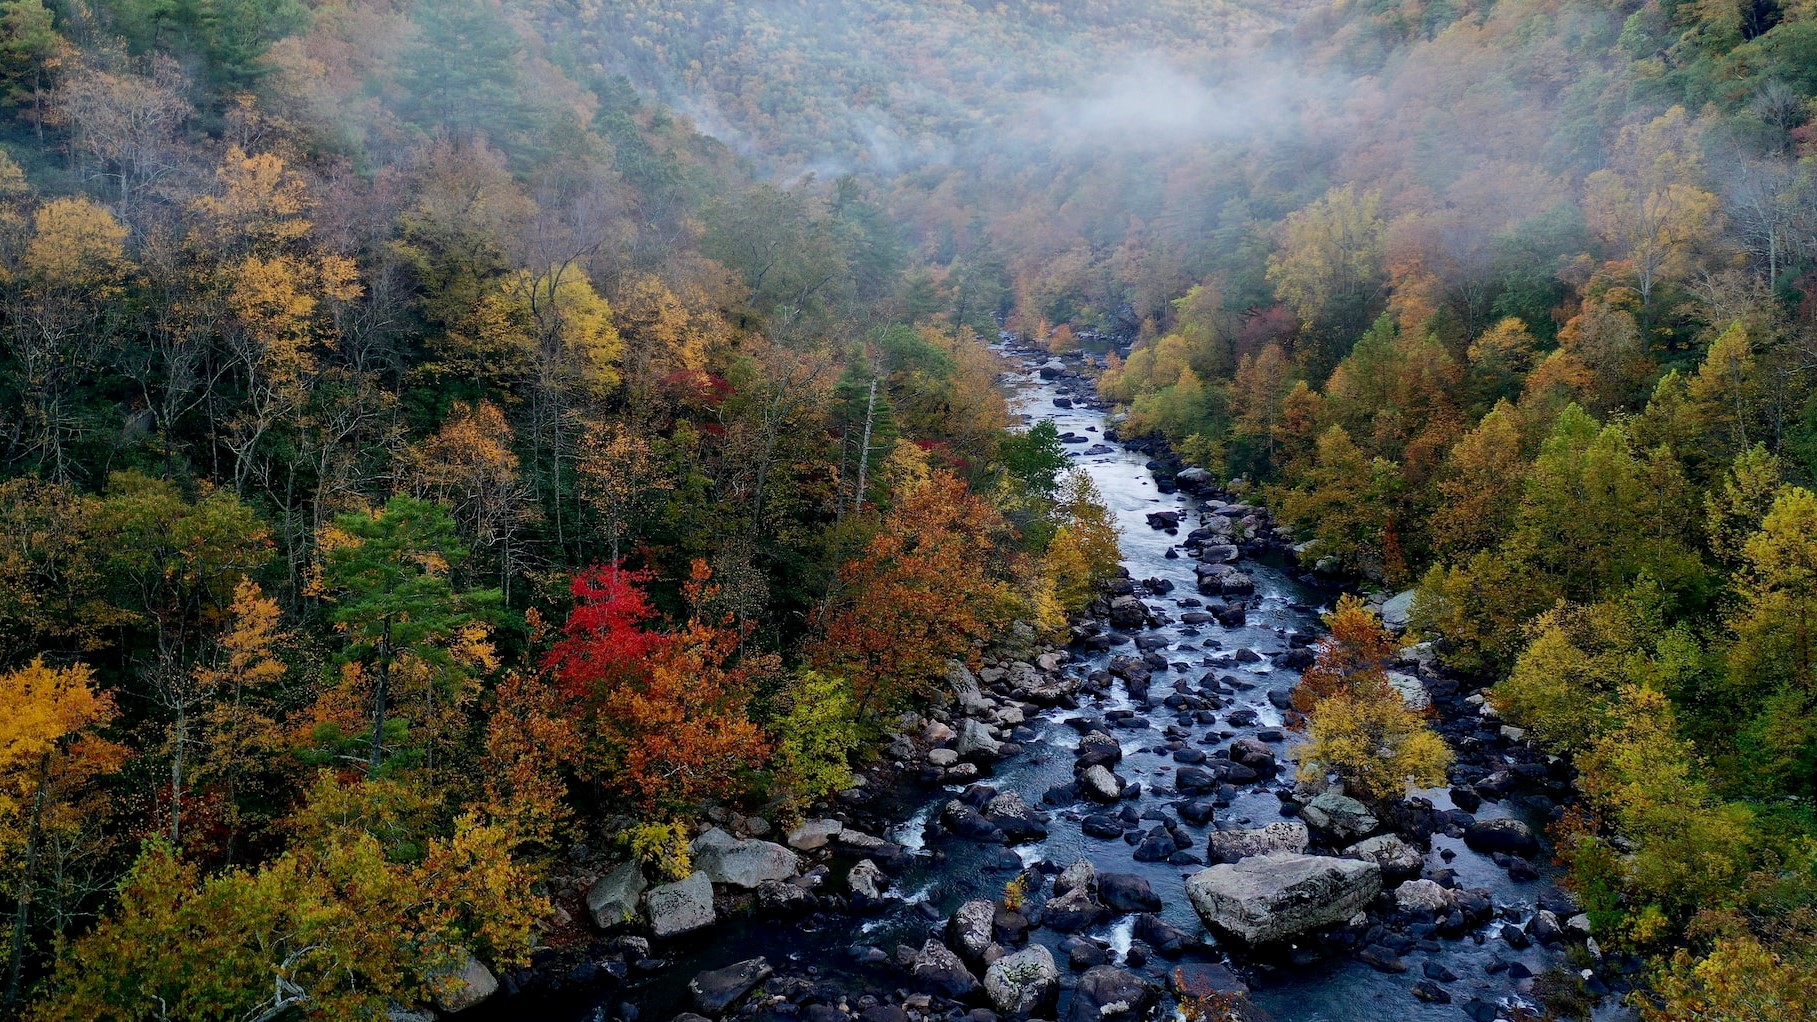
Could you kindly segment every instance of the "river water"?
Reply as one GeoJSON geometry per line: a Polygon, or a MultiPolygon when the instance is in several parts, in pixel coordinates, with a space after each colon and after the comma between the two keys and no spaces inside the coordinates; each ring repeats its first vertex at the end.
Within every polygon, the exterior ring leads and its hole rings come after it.
{"type": "MultiPolygon", "coordinates": [[[[688,1009],[686,983],[696,973],[762,954],[782,971],[811,969],[859,990],[895,990],[905,977],[888,967],[875,971],[853,965],[855,947],[918,946],[960,904],[974,898],[997,899],[1021,867],[1043,860],[1062,866],[1087,858],[1101,871],[1133,873],[1145,878],[1163,902],[1162,918],[1191,933],[1204,932],[1185,894],[1185,879],[1200,867],[1136,862],[1130,843],[1084,836],[1078,822],[1092,806],[1053,807],[1048,839],[1006,850],[943,837],[926,841],[922,828],[959,789],[929,791],[925,803],[887,837],[920,854],[895,881],[902,904],[876,917],[820,917],[807,922],[736,921],[657,949],[671,966],[633,989],[577,996],[558,1002],[499,999],[472,1014],[498,1018],[605,1019],[624,1016],[628,1005],[645,1022],[661,1021],[688,1009]]],[[[1441,834],[1432,843],[1428,866],[1455,870],[1458,886],[1487,888],[1502,914],[1477,933],[1405,956],[1408,972],[1391,975],[1339,954],[1300,968],[1276,967],[1250,973],[1253,1002],[1275,1019],[1299,1022],[1463,1019],[1462,1005],[1474,998],[1496,1005],[1523,1004],[1530,981],[1511,979],[1506,965],[1518,961],[1535,974],[1556,963],[1556,954],[1536,945],[1518,951],[1497,937],[1504,920],[1524,924],[1552,877],[1518,884],[1488,858],[1441,834]],[[1455,1004],[1424,1004],[1409,993],[1429,960],[1458,976],[1444,985],[1455,1004]]],[[[1283,565],[1244,560],[1239,567],[1257,583],[1246,626],[1164,624],[1153,633],[1167,638],[1166,657],[1185,670],[1155,671],[1152,688],[1157,703],[1180,677],[1195,679],[1209,671],[1236,680],[1215,725],[1193,727],[1195,736],[1226,732],[1237,738],[1282,724],[1267,692],[1292,686],[1294,675],[1267,662],[1296,634],[1318,630],[1318,614],[1331,595],[1302,586],[1283,565]],[[1246,707],[1261,721],[1250,728],[1229,727],[1226,716],[1246,707]],[[1262,660],[1245,666],[1232,658],[1247,647],[1262,660]]],[[[1075,464],[1089,472],[1120,525],[1123,556],[1133,579],[1167,578],[1176,588],[1145,602],[1175,620],[1196,592],[1193,559],[1165,554],[1196,522],[1201,503],[1185,494],[1160,494],[1143,456],[1114,445],[1112,453],[1084,454],[1103,437],[1104,417],[1092,408],[1056,408],[1059,387],[1030,373],[1013,402],[1032,422],[1044,417],[1088,443],[1069,445],[1075,464]],[[1149,528],[1147,514],[1172,508],[1187,512],[1178,537],[1149,528]]],[[[1179,799],[1171,793],[1172,758],[1161,730],[1179,721],[1170,709],[1133,705],[1119,682],[1108,697],[1084,700],[1078,710],[1048,710],[1026,723],[1036,736],[1022,755],[1001,764],[986,782],[1039,806],[1043,791],[1072,782],[1077,733],[1060,722],[1069,716],[1135,708],[1140,726],[1115,729],[1125,753],[1116,773],[1143,786],[1138,811],[1162,811],[1179,799]]],[[[1247,786],[1215,822],[1225,826],[1261,826],[1281,818],[1276,782],[1247,786]]],[[[1121,950],[1129,948],[1131,916],[1085,932],[1121,950]]],[[[1071,669],[1085,673],[1104,668],[1113,654],[1134,652],[1126,645],[1076,661],[1071,669]]],[[[1055,948],[1065,935],[1041,928],[1030,937],[1055,948]]],[[[1202,855],[1207,828],[1181,824],[1202,855]]],[[[1497,803],[1484,801],[1477,818],[1509,814],[1497,803]]],[[[1451,806],[1443,789],[1423,793],[1442,809],[1451,806]]],[[[1275,745],[1286,770],[1291,770],[1285,745],[1275,745]]],[[[1063,989],[1057,1015],[1066,1015],[1069,994],[1063,989]]],[[[1209,940],[1200,960],[1220,956],[1209,940]]],[[[1056,954],[1066,983],[1065,954],[1056,954]]]]}

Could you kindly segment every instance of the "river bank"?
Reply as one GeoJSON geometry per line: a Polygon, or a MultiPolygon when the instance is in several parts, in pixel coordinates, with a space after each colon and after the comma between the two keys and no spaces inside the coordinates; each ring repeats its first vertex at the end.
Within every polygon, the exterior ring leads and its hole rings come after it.
{"type": "Polygon", "coordinates": [[[1261,509],[1232,503],[1203,483],[1155,458],[1112,441],[1077,361],[1041,372],[1046,353],[1011,352],[1027,366],[1017,405],[1030,416],[1052,418],[1117,515],[1129,577],[1077,630],[1070,649],[992,663],[976,676],[954,672],[955,699],[882,752],[880,768],[832,822],[789,834],[750,834],[750,821],[723,820],[735,856],[767,857],[769,874],[713,889],[713,923],[663,942],[636,932],[600,938],[567,963],[504,979],[509,995],[472,1011],[494,1017],[667,1019],[681,1012],[897,1022],[1022,1010],[1047,1018],[1134,1018],[1181,995],[1218,991],[1242,997],[1252,1015],[1330,1022],[1385,1018],[1515,1017],[1537,1000],[1536,979],[1571,956],[1594,966],[1579,919],[1532,840],[1569,782],[1480,713],[1480,699],[1416,656],[1399,666],[1437,710],[1442,730],[1460,755],[1450,788],[1420,793],[1385,820],[1296,788],[1281,705],[1319,635],[1318,612],[1333,593],[1305,576],[1261,509]],[[1376,878],[1337,892],[1356,899],[1355,911],[1252,950],[1226,930],[1214,936],[1193,904],[1192,879],[1259,843],[1372,866],[1376,878]],[[1019,912],[1001,904],[1013,880],[1023,897],[1019,912]],[[1002,978],[1012,971],[1031,979],[1007,993],[1002,978]]]}

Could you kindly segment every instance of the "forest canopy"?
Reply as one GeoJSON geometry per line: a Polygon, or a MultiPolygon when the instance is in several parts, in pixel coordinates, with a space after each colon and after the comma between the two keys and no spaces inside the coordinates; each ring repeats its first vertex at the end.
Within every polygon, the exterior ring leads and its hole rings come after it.
{"type": "MultiPolygon", "coordinates": [[[[0,0],[0,762],[0,900],[11,922],[5,1011],[40,1018],[241,1018],[276,1009],[343,1018],[435,999],[466,960],[519,964],[549,928],[545,880],[566,850],[591,839],[635,854],[651,876],[674,871],[692,821],[713,804],[797,814],[844,786],[892,711],[916,704],[987,640],[1055,638],[1117,568],[1114,529],[1051,431],[1016,429],[983,337],[1092,348],[1126,435],[1146,435],[1271,505],[1299,534],[1309,566],[1417,596],[1413,623],[1450,668],[1492,685],[1490,707],[1578,768],[1584,799],[1556,836],[1601,940],[1652,959],[1657,1018],[1735,1018],[1810,979],[1817,691],[1809,613],[1817,570],[1817,9],[1803,0],[1433,0],[1429,2],[727,3],[477,0],[0,0]]],[[[1423,777],[1445,761],[1370,683],[1340,697],[1314,757],[1373,783],[1337,725],[1393,735],[1423,777]]]]}

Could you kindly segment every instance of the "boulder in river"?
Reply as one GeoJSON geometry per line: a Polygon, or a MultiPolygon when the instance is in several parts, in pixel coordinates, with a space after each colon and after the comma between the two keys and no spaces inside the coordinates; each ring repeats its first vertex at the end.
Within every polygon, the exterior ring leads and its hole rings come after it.
{"type": "Polygon", "coordinates": [[[1424,858],[1420,851],[1395,834],[1383,834],[1354,844],[1343,851],[1346,856],[1374,862],[1380,866],[1388,878],[1417,876],[1423,866],[1424,858]]]}
{"type": "Polygon", "coordinates": [[[1092,891],[1085,887],[1077,887],[1048,901],[1043,909],[1043,916],[1048,926],[1058,931],[1071,932],[1083,929],[1102,920],[1108,913],[1105,907],[1097,900],[1092,891]]]}
{"type": "Polygon", "coordinates": [[[1379,827],[1379,822],[1362,803],[1353,798],[1332,792],[1325,792],[1301,807],[1300,815],[1310,827],[1336,842],[1353,842],[1372,833],[1379,827]]]}
{"type": "Polygon", "coordinates": [[[1500,852],[1526,857],[1539,852],[1539,840],[1525,823],[1511,818],[1497,818],[1475,821],[1465,828],[1464,839],[1467,845],[1476,851],[1489,853],[1500,852]]]}
{"type": "Polygon", "coordinates": [[[696,1009],[709,1018],[717,1018],[742,999],[772,974],[772,968],[765,958],[758,957],[733,964],[720,969],[702,972],[690,982],[689,987],[696,1009]]]}
{"type": "Polygon", "coordinates": [[[1082,888],[1089,892],[1095,892],[1097,888],[1097,873],[1094,865],[1090,860],[1080,859],[1068,866],[1057,875],[1053,884],[1053,894],[1057,897],[1082,888]]]}
{"type": "Polygon", "coordinates": [[[1100,731],[1083,735],[1076,752],[1075,769],[1082,769],[1094,765],[1109,766],[1121,761],[1122,756],[1121,746],[1115,738],[1100,731]]]}
{"type": "Polygon", "coordinates": [[[1403,912],[1423,911],[1438,915],[1448,912],[1454,903],[1455,893],[1428,879],[1416,879],[1404,882],[1396,888],[1393,895],[1397,906],[1403,912]]]}
{"type": "Polygon", "coordinates": [[[645,895],[645,904],[654,934],[659,938],[670,938],[712,925],[715,920],[711,882],[705,873],[697,870],[684,880],[652,888],[645,895]]]}
{"type": "Polygon", "coordinates": [[[962,904],[949,918],[946,930],[947,943],[970,962],[982,963],[986,952],[993,942],[993,921],[996,907],[988,900],[978,899],[962,904]]]}
{"type": "Polygon", "coordinates": [[[1158,995],[1158,990],[1146,980],[1130,972],[1108,965],[1099,965],[1089,969],[1079,978],[1067,1013],[1061,1022],[1116,1022],[1144,1017],[1158,995]]]}
{"type": "Polygon", "coordinates": [[[1138,599],[1132,596],[1119,596],[1112,599],[1109,610],[1109,621],[1115,627],[1125,629],[1139,628],[1146,624],[1149,616],[1148,608],[1138,599]]]}
{"type": "Polygon", "coordinates": [[[1123,786],[1108,769],[1101,765],[1093,765],[1080,772],[1079,779],[1081,792],[1091,799],[1105,803],[1113,803],[1119,800],[1123,786]]]}
{"type": "Polygon", "coordinates": [[[1059,988],[1059,973],[1051,952],[1044,946],[1037,944],[995,960],[987,969],[983,982],[986,994],[997,1011],[1012,1017],[1027,1018],[1054,1001],[1059,988]]]}
{"type": "Polygon", "coordinates": [[[954,952],[941,942],[930,937],[918,951],[908,947],[899,948],[898,954],[899,960],[909,974],[913,986],[944,996],[957,999],[968,997],[978,989],[978,981],[954,952]]]}
{"type": "Polygon", "coordinates": [[[1107,872],[1099,874],[1097,887],[1100,901],[1110,910],[1120,913],[1161,911],[1162,903],[1160,897],[1154,893],[1147,880],[1135,874],[1107,872]]]}
{"type": "Polygon", "coordinates": [[[954,836],[967,840],[988,843],[1003,843],[1005,839],[1004,832],[976,810],[959,799],[953,799],[946,804],[940,816],[941,824],[954,836]]]}
{"type": "Polygon", "coordinates": [[[1275,942],[1346,921],[1369,904],[1381,889],[1381,869],[1372,862],[1290,853],[1252,856],[1234,864],[1217,864],[1189,878],[1186,889],[1196,911],[1207,925],[1253,945],[1275,942]]]}
{"type": "Polygon", "coordinates": [[[865,909],[881,906],[885,902],[890,880],[871,859],[862,859],[852,866],[847,875],[847,882],[854,908],[865,909]]]}
{"type": "Polygon", "coordinates": [[[1303,853],[1308,847],[1310,836],[1305,824],[1298,821],[1281,821],[1259,828],[1213,831],[1208,838],[1210,850],[1217,859],[1226,862],[1235,862],[1251,856],[1282,852],[1303,853]]]}
{"type": "Polygon", "coordinates": [[[960,726],[955,748],[960,758],[974,762],[991,762],[1002,757],[1002,746],[992,735],[988,726],[977,720],[967,719],[960,726]]]}
{"type": "Polygon", "coordinates": [[[1048,835],[1046,815],[1033,808],[1017,792],[1002,792],[991,798],[986,804],[983,812],[984,818],[999,829],[1005,840],[1012,844],[1042,839],[1048,835]]]}

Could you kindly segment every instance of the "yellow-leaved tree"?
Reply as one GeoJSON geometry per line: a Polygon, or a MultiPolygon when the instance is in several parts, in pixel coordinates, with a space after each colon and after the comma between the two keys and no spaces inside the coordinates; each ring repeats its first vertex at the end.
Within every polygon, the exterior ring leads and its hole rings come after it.
{"type": "Polygon", "coordinates": [[[5,1002],[9,1011],[18,1004],[22,966],[34,923],[32,914],[43,879],[40,865],[48,837],[81,830],[83,814],[95,808],[83,805],[85,781],[117,766],[119,748],[93,734],[115,716],[113,700],[94,686],[92,671],[84,664],[53,668],[40,658],[19,669],[0,674],[0,704],[7,708],[0,716],[0,879],[0,892],[13,902],[5,1002]]]}

